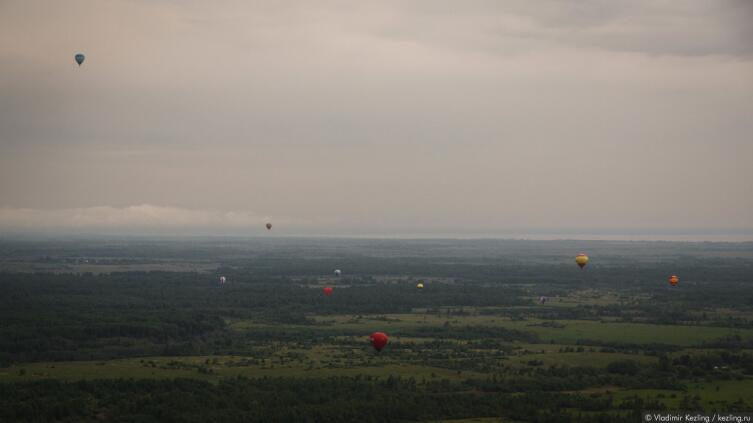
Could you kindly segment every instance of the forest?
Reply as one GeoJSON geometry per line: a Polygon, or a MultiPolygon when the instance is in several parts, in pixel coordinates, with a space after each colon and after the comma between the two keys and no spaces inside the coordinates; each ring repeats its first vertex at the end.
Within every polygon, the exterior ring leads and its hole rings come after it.
{"type": "Polygon", "coordinates": [[[98,239],[0,241],[0,421],[230,422],[253,421],[365,422],[406,421],[560,421],[564,422],[637,421],[646,410],[753,411],[753,243],[622,242],[611,241],[284,239],[197,238],[193,239],[98,239]],[[369,346],[369,335],[377,330],[389,335],[389,344],[379,353],[369,346]],[[589,253],[590,263],[580,270],[573,257],[583,250],[589,253]],[[678,274],[680,283],[671,287],[666,278],[678,274]],[[323,287],[333,287],[332,295],[323,295],[323,287]]]}

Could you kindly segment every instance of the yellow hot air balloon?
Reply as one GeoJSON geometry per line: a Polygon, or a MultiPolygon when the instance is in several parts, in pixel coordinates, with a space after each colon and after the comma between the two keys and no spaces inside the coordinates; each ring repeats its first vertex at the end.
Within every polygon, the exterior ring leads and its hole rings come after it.
{"type": "Polygon", "coordinates": [[[582,269],[587,264],[589,260],[588,256],[584,253],[580,253],[576,256],[575,260],[578,266],[582,269]]]}
{"type": "Polygon", "coordinates": [[[420,282],[415,286],[419,289],[423,289],[424,288],[424,284],[421,282],[420,282]]]}

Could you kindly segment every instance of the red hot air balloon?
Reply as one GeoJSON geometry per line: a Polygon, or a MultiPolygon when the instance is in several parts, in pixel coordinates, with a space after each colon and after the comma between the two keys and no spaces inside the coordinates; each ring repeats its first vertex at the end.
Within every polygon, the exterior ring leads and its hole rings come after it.
{"type": "Polygon", "coordinates": [[[672,275],[668,280],[668,282],[671,284],[669,285],[676,286],[679,282],[679,277],[675,275],[672,275]]]}
{"type": "Polygon", "coordinates": [[[382,332],[375,332],[370,335],[370,340],[371,344],[376,351],[379,352],[385,347],[389,339],[387,335],[382,332]]]}
{"type": "Polygon", "coordinates": [[[268,230],[271,230],[272,226],[272,224],[270,223],[266,223],[266,225],[265,225],[268,230]]]}
{"type": "Polygon", "coordinates": [[[323,290],[324,294],[328,296],[333,294],[333,288],[331,287],[324,287],[323,290]]]}

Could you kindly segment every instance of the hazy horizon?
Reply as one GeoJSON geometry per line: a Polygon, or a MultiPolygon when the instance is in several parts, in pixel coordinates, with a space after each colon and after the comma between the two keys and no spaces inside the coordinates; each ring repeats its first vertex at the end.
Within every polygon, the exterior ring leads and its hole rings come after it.
{"type": "Polygon", "coordinates": [[[5,0],[0,7],[0,234],[98,234],[161,233],[213,235],[415,237],[593,236],[753,240],[753,141],[753,2],[742,0],[666,2],[643,0],[627,3],[592,0],[575,3],[552,1],[467,2],[423,1],[360,3],[329,1],[313,3],[220,1],[212,3],[134,0],[49,2],[34,0],[5,0]],[[87,56],[80,68],[72,58],[79,51],[87,56]],[[276,226],[268,234],[262,226],[269,220],[276,226]]]}
{"type": "Polygon", "coordinates": [[[303,230],[299,227],[277,229],[273,232],[268,232],[263,228],[244,228],[233,231],[226,228],[192,228],[183,231],[160,228],[149,230],[141,228],[115,230],[100,227],[76,231],[69,229],[23,230],[8,230],[0,231],[0,239],[22,239],[47,240],[63,238],[78,239],[142,239],[149,240],[172,239],[179,240],[202,239],[260,240],[289,239],[373,239],[416,240],[517,240],[544,241],[613,241],[680,242],[749,243],[753,242],[753,229],[746,228],[723,230],[677,230],[671,231],[636,229],[631,230],[614,228],[600,231],[582,231],[550,228],[545,230],[540,229],[497,231],[459,230],[452,232],[428,228],[423,231],[415,231],[415,228],[373,230],[369,232],[351,232],[330,228],[319,230],[303,230]]]}

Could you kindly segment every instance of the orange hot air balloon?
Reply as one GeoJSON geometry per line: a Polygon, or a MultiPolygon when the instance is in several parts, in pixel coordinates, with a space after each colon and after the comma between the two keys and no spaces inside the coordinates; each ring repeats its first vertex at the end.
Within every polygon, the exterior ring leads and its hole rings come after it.
{"type": "Polygon", "coordinates": [[[679,283],[679,277],[675,275],[673,275],[669,277],[668,281],[670,285],[675,286],[679,283]]]}
{"type": "Polygon", "coordinates": [[[577,264],[581,269],[585,267],[589,260],[588,256],[584,253],[580,253],[576,256],[575,260],[577,264]]]}
{"type": "Polygon", "coordinates": [[[324,294],[328,296],[332,294],[333,292],[333,288],[331,287],[324,287],[323,290],[324,294]]]}
{"type": "Polygon", "coordinates": [[[265,225],[268,230],[271,230],[272,226],[272,224],[270,223],[266,223],[266,225],[265,225]]]}
{"type": "Polygon", "coordinates": [[[387,344],[389,339],[387,335],[382,332],[375,332],[370,335],[370,341],[373,348],[379,353],[387,344]]]}

